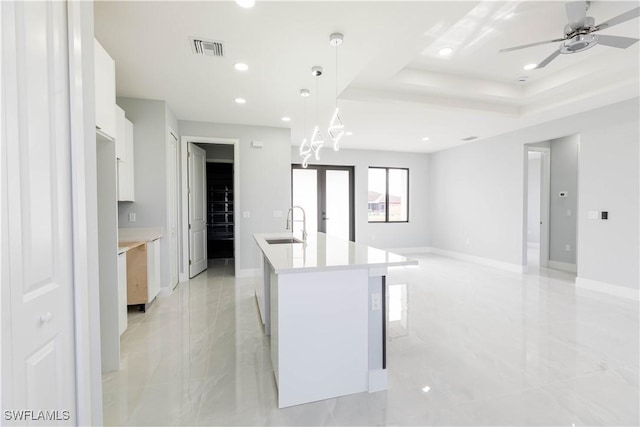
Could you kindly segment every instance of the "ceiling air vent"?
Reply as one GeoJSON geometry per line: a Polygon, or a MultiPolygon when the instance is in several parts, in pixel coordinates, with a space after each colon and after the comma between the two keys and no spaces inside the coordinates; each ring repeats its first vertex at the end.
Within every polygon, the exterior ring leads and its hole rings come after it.
{"type": "Polygon", "coordinates": [[[220,57],[224,57],[224,43],[220,41],[208,40],[193,37],[190,38],[192,50],[194,54],[198,55],[220,57]]]}
{"type": "Polygon", "coordinates": [[[471,136],[461,139],[463,141],[469,141],[479,138],[476,136],[471,136]]]}

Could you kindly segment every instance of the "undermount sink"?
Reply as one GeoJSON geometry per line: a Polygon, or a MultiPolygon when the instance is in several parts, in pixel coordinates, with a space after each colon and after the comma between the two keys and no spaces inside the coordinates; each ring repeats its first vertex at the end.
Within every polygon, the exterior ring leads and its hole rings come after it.
{"type": "Polygon", "coordinates": [[[295,238],[278,238],[274,239],[265,239],[268,244],[287,244],[300,243],[304,243],[300,240],[295,238]]]}

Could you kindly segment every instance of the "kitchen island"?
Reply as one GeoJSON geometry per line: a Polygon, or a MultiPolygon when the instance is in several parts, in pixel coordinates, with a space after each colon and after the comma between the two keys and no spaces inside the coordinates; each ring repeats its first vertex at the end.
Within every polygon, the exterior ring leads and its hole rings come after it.
{"type": "Polygon", "coordinates": [[[418,263],[396,254],[319,233],[310,236],[306,243],[289,243],[294,239],[291,233],[254,234],[263,256],[263,279],[256,289],[256,296],[265,333],[271,337],[271,357],[278,390],[278,404],[281,408],[354,393],[379,391],[387,388],[386,354],[386,276],[388,267],[414,265],[418,263]]]}

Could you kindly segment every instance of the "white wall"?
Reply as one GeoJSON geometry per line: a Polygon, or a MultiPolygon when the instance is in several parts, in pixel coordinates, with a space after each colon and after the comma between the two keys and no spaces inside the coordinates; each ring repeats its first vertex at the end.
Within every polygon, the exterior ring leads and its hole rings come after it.
{"type": "Polygon", "coordinates": [[[164,231],[164,237],[160,240],[161,262],[161,287],[168,287],[170,282],[169,250],[167,202],[167,140],[169,127],[175,132],[179,132],[179,126],[177,120],[164,101],[117,97],[117,103],[125,112],[126,117],[134,124],[134,180],[135,202],[118,202],[119,222],[119,227],[123,228],[132,227],[162,227],[164,231]],[[136,213],[136,222],[128,222],[128,215],[131,211],[136,213]]]}
{"type": "MultiPolygon", "coordinates": [[[[355,196],[355,232],[356,242],[385,249],[398,248],[423,247],[428,246],[429,237],[428,228],[428,208],[429,156],[426,154],[342,149],[336,152],[329,146],[321,151],[321,160],[317,161],[312,157],[309,164],[354,166],[355,196]],[[409,168],[409,223],[369,223],[367,212],[368,178],[368,166],[376,166],[409,168]]],[[[300,164],[299,147],[295,146],[291,148],[292,163],[300,164]]]]}
{"type": "Polygon", "coordinates": [[[237,200],[241,212],[249,212],[251,218],[236,218],[235,222],[240,225],[240,236],[235,235],[235,243],[240,244],[241,252],[239,264],[241,270],[251,270],[260,268],[260,254],[253,238],[253,233],[284,232],[285,219],[273,215],[274,211],[286,212],[290,204],[290,190],[291,186],[290,171],[291,158],[290,145],[290,129],[256,126],[187,121],[179,121],[181,135],[188,136],[239,139],[239,158],[236,163],[239,167],[240,179],[239,200],[237,200]],[[253,140],[263,142],[263,148],[258,149],[250,147],[253,140]]]}
{"type": "Polygon", "coordinates": [[[556,261],[572,264],[576,264],[576,247],[577,227],[576,214],[578,198],[578,166],[579,134],[553,140],[550,143],[550,161],[551,177],[550,181],[549,222],[550,229],[549,238],[549,260],[556,261]],[[559,197],[559,191],[567,191],[567,197],[559,197]],[[569,245],[569,250],[566,250],[566,245],[569,245]]]}
{"type": "Polygon", "coordinates": [[[528,155],[528,202],[527,207],[528,211],[527,220],[528,224],[527,229],[528,244],[532,246],[539,246],[540,242],[540,220],[541,198],[541,170],[542,164],[540,152],[529,152],[528,155]]]}
{"type": "Polygon", "coordinates": [[[209,161],[213,160],[233,162],[234,158],[234,150],[232,145],[224,144],[210,144],[202,143],[204,144],[197,144],[206,151],[206,159],[209,161]]]}
{"type": "Polygon", "coordinates": [[[637,98],[631,100],[479,141],[432,154],[430,158],[429,191],[429,220],[431,245],[438,248],[484,257],[519,265],[523,263],[524,149],[523,144],[549,140],[580,133],[580,167],[578,177],[578,277],[638,289],[639,285],[639,170],[640,110],[637,98]],[[587,220],[588,210],[610,210],[610,221],[587,220]]]}

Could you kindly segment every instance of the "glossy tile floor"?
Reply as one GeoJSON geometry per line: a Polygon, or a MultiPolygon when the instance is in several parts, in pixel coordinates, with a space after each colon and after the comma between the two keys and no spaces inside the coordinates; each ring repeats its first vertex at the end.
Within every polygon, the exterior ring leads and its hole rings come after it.
{"type": "Polygon", "coordinates": [[[639,425],[639,303],[575,289],[572,274],[538,268],[534,274],[516,274],[434,255],[420,254],[418,267],[392,269],[389,273],[389,337],[388,348],[389,390],[372,394],[364,393],[278,410],[276,402],[276,389],[270,364],[268,339],[263,336],[253,292],[255,279],[234,279],[232,263],[216,262],[207,272],[179,286],[171,296],[158,299],[146,313],[129,312],[129,327],[122,338],[122,370],[104,377],[104,423],[114,425],[562,425],[639,425]]]}

